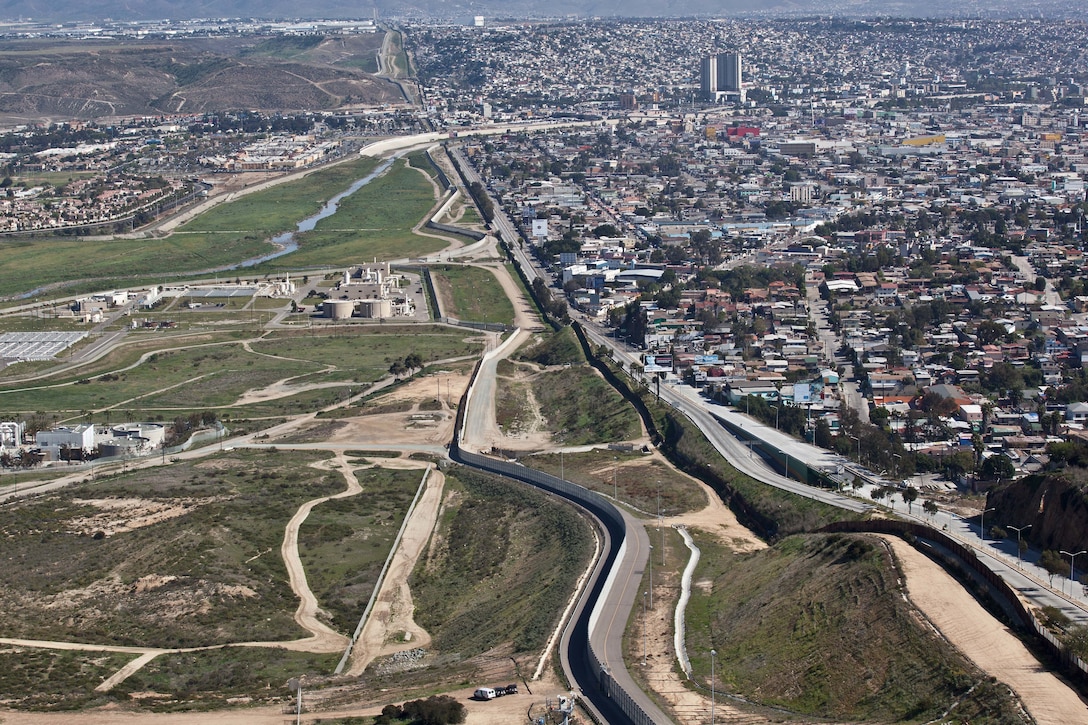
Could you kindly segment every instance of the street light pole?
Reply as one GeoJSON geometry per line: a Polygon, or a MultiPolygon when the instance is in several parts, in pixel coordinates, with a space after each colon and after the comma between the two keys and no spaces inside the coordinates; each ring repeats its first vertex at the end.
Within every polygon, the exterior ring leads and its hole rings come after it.
{"type": "Polygon", "coordinates": [[[860,466],[861,461],[860,438],[859,436],[849,435],[848,433],[848,437],[854,440],[857,444],[857,459],[860,466]]]}
{"type": "Polygon", "coordinates": [[[1073,553],[1062,550],[1060,553],[1070,557],[1070,574],[1069,578],[1071,583],[1070,586],[1070,595],[1072,595],[1074,578],[1074,563],[1076,557],[1082,554],[1088,553],[1088,551],[1083,550],[1073,553]]]}
{"type": "Polygon", "coordinates": [[[1008,525],[1007,528],[1011,529],[1017,532],[1017,545],[1018,567],[1022,568],[1021,545],[1021,533],[1025,530],[1029,529],[1033,526],[1031,524],[1021,527],[1017,527],[1012,525],[1008,525]]]}
{"type": "Polygon", "coordinates": [[[981,514],[980,521],[980,536],[982,541],[985,542],[986,538],[984,522],[985,513],[997,510],[992,507],[989,508],[984,508],[981,514]]]}
{"type": "Polygon", "coordinates": [[[643,597],[643,607],[644,611],[643,624],[643,634],[644,650],[643,665],[646,666],[648,655],[647,633],[648,629],[647,602],[647,592],[644,590],[643,597]]]}
{"type": "Polygon", "coordinates": [[[779,424],[779,410],[778,406],[772,405],[767,406],[775,410],[775,417],[776,425],[775,423],[776,430],[778,430],[779,424]]]}
{"type": "Polygon", "coordinates": [[[652,573],[653,551],[653,547],[651,543],[649,546],[648,565],[649,591],[649,606],[652,612],[653,604],[653,584],[652,573]]]}
{"type": "Polygon", "coordinates": [[[618,466],[618,458],[614,458],[613,474],[614,494],[614,501],[618,502],[617,470],[618,466]]]}
{"type": "Polygon", "coordinates": [[[715,681],[715,670],[716,650],[712,649],[710,653],[711,655],[711,691],[712,695],[711,712],[711,725],[714,725],[715,721],[715,702],[716,698],[715,681]]]}

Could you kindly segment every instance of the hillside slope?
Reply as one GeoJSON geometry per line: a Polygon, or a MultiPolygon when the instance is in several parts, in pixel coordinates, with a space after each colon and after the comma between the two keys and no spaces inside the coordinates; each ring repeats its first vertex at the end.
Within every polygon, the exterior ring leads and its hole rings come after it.
{"type": "Polygon", "coordinates": [[[33,118],[94,118],[106,116],[229,110],[332,110],[344,104],[394,102],[403,99],[397,87],[360,69],[374,66],[373,56],[382,34],[351,39],[313,37],[304,44],[292,44],[270,38],[208,38],[173,41],[49,43],[22,41],[0,43],[0,114],[33,118]]]}
{"type": "Polygon", "coordinates": [[[1006,689],[989,682],[982,673],[930,629],[904,597],[901,579],[889,550],[879,538],[868,536],[807,535],[790,537],[772,548],[746,555],[714,557],[705,574],[713,577],[693,599],[689,653],[716,649],[720,690],[763,704],[836,721],[924,722],[936,718],[958,722],[1018,722],[1017,707],[1006,689]]]}

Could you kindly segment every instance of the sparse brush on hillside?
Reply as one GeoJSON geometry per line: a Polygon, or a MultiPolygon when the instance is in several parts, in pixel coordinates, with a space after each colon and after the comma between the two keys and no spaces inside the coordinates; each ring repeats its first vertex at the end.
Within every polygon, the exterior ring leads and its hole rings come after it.
{"type": "MultiPolygon", "coordinates": [[[[878,538],[867,536],[809,535],[789,537],[772,548],[748,555],[704,557],[700,576],[712,580],[709,590],[695,590],[689,614],[689,653],[717,651],[717,687],[722,691],[809,716],[858,721],[907,722],[941,721],[1004,723],[1024,722],[1008,690],[993,684],[963,656],[919,622],[903,596],[901,581],[891,554],[878,538]]],[[[709,661],[695,663],[697,670],[709,675],[709,661]]]]}
{"type": "Polygon", "coordinates": [[[411,581],[417,621],[432,634],[434,646],[442,654],[467,658],[510,642],[517,653],[541,648],[555,623],[591,550],[589,527],[575,511],[526,486],[458,467],[447,473],[447,485],[462,495],[449,497],[436,542],[425,559],[418,564],[411,581]]]}

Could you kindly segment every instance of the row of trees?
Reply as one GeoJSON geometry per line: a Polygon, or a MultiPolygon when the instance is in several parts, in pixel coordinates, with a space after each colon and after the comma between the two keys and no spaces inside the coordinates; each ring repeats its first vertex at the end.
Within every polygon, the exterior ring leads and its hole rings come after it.
{"type": "Polygon", "coordinates": [[[494,206],[489,194],[480,182],[474,181],[469,185],[468,190],[481,212],[485,221],[489,223],[494,219],[494,206]]]}

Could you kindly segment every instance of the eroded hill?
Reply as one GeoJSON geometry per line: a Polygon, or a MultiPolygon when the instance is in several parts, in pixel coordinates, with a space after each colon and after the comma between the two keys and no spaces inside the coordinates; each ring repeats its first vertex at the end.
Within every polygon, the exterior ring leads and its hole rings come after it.
{"type": "Polygon", "coordinates": [[[296,38],[268,37],[175,39],[168,41],[90,41],[70,42],[11,41],[0,44],[0,116],[16,119],[93,118],[123,115],[202,112],[235,109],[262,110],[328,110],[351,104],[393,102],[404,100],[397,86],[367,72],[376,69],[375,55],[381,44],[382,33],[339,37],[307,36],[296,38]]]}

